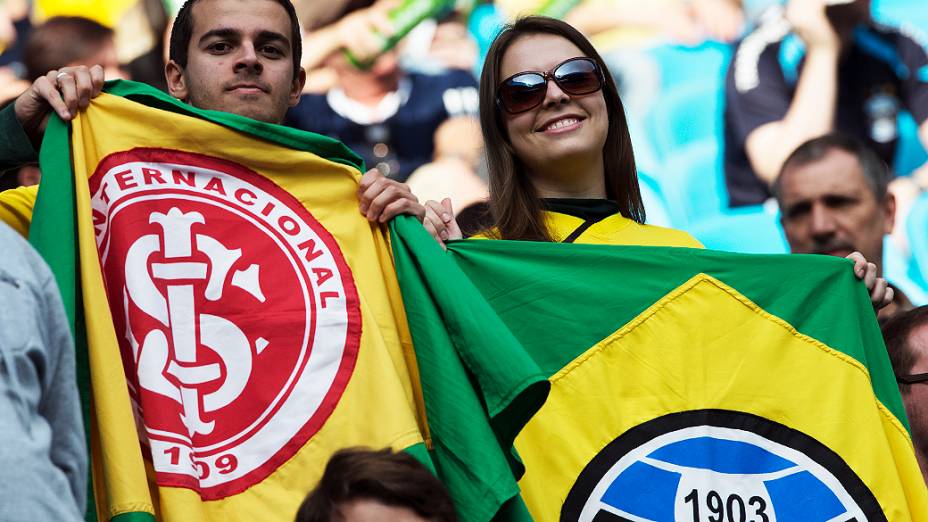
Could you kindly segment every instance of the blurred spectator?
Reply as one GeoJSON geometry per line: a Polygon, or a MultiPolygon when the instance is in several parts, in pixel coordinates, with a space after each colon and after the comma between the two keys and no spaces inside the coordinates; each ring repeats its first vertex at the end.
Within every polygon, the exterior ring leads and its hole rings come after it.
{"type": "MultiPolygon", "coordinates": [[[[38,77],[63,67],[82,65],[102,65],[107,79],[126,78],[117,56],[113,30],[93,20],[80,17],[54,17],[32,30],[25,44],[25,76],[28,81],[26,87],[38,77]]],[[[41,175],[39,168],[33,165],[28,165],[3,175],[0,188],[5,189],[39,184],[41,175]]]]}
{"type": "MultiPolygon", "coordinates": [[[[887,191],[890,174],[886,166],[876,154],[857,139],[832,133],[804,143],[787,158],[773,186],[774,192],[781,209],[781,221],[792,253],[821,254],[845,257],[856,250],[877,266],[877,275],[882,275],[883,250],[883,238],[893,230],[896,207],[894,196],[887,191]]],[[[894,294],[893,302],[879,311],[878,318],[884,319],[913,306],[901,290],[893,286],[894,294]]]]}
{"type": "Polygon", "coordinates": [[[54,17],[34,29],[26,43],[24,63],[26,70],[26,78],[30,83],[39,77],[53,70],[68,66],[87,65],[102,65],[107,79],[126,78],[117,57],[113,30],[87,18],[77,17],[54,17]]]}
{"type": "MultiPolygon", "coordinates": [[[[633,28],[657,33],[672,41],[693,46],[707,39],[732,41],[740,35],[745,22],[739,0],[694,0],[689,2],[678,0],[661,0],[644,3],[632,0],[586,0],[566,15],[566,21],[592,37],[604,32],[633,28]]],[[[602,47],[601,36],[598,45],[602,47]]]]}
{"type": "Polygon", "coordinates": [[[417,460],[408,454],[387,449],[379,451],[359,449],[346,449],[335,453],[329,461],[318,485],[307,495],[296,516],[296,522],[356,522],[379,521],[429,522],[455,522],[457,518],[452,500],[441,482],[417,460]]]}
{"type": "Polygon", "coordinates": [[[22,61],[24,44],[32,28],[29,16],[29,3],[24,0],[7,0],[0,4],[0,105],[14,98],[28,88],[29,83],[21,78],[23,71],[22,61]]]}
{"type": "Polygon", "coordinates": [[[911,434],[916,456],[924,478],[928,484],[928,306],[924,306],[895,315],[881,327],[886,346],[898,384],[911,429],[911,434]]]}
{"type": "MultiPolygon", "coordinates": [[[[289,111],[286,123],[292,126],[333,137],[343,142],[363,157],[368,167],[375,167],[387,176],[403,182],[418,167],[432,160],[434,149],[433,135],[441,123],[452,116],[477,114],[477,83],[469,71],[450,70],[436,74],[424,74],[404,71],[399,63],[398,51],[394,49],[378,56],[368,68],[358,68],[342,53],[344,42],[322,62],[335,74],[335,85],[324,94],[305,94],[299,104],[289,111]]],[[[367,19],[351,32],[355,40],[363,41],[374,23],[367,19]]],[[[334,25],[339,26],[360,16],[379,17],[369,9],[350,12],[334,25]]],[[[322,34],[337,32],[343,29],[322,28],[322,34]]],[[[363,63],[363,54],[354,56],[363,63]]],[[[375,48],[371,47],[362,53],[371,53],[375,48]]],[[[339,40],[343,42],[350,37],[344,35],[339,40]]],[[[382,19],[379,24],[390,22],[382,19]]]]}
{"type": "Polygon", "coordinates": [[[86,501],[87,457],[75,371],[75,353],[68,322],[54,278],[45,263],[26,241],[4,223],[0,223],[0,239],[4,252],[0,260],[0,414],[0,517],[3,521],[36,520],[83,521],[86,501]]]}
{"type": "Polygon", "coordinates": [[[420,201],[449,199],[454,210],[458,211],[475,203],[486,200],[488,196],[488,187],[486,181],[477,174],[483,156],[483,142],[477,118],[465,116],[458,116],[450,119],[441,124],[435,134],[435,152],[433,161],[417,169],[409,178],[407,183],[412,191],[420,201]]]}
{"type": "Polygon", "coordinates": [[[769,10],[761,25],[739,44],[726,81],[725,136],[725,173],[731,206],[758,204],[770,197],[769,187],[780,171],[784,160],[798,145],[811,138],[836,130],[848,133],[863,141],[891,165],[898,139],[897,115],[901,108],[908,108],[920,124],[922,141],[928,143],[928,85],[924,76],[928,59],[923,43],[912,33],[879,25],[870,19],[870,0],[790,0],[787,7],[769,10]]]}

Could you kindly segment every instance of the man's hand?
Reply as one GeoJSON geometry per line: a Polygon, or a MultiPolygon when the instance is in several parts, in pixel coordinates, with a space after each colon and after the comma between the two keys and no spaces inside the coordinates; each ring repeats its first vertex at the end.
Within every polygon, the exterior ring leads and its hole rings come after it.
{"type": "Polygon", "coordinates": [[[786,12],[786,18],[792,26],[796,34],[803,40],[810,50],[820,50],[839,51],[841,44],[840,38],[826,15],[826,0],[790,0],[786,12]]]}
{"type": "Polygon", "coordinates": [[[358,191],[360,212],[371,222],[385,223],[397,215],[404,214],[414,215],[421,222],[425,218],[425,207],[420,204],[407,185],[385,177],[376,169],[371,169],[362,176],[358,191]]]}
{"type": "Polygon", "coordinates": [[[84,66],[68,67],[51,71],[44,76],[40,77],[21,95],[15,100],[14,114],[26,133],[35,144],[40,143],[51,110],[55,111],[62,120],[69,121],[75,117],[78,111],[86,108],[92,98],[100,94],[104,81],[104,70],[100,65],[89,67],[84,66]]]}
{"type": "Polygon", "coordinates": [[[427,231],[444,247],[444,242],[450,240],[457,239],[461,239],[463,235],[455,219],[450,198],[445,198],[441,202],[431,201],[426,202],[425,206],[426,210],[425,219],[423,223],[427,231]]]}
{"type": "Polygon", "coordinates": [[[890,304],[893,300],[894,296],[894,292],[885,279],[878,277],[878,271],[875,264],[867,261],[861,253],[857,252],[853,252],[846,257],[854,262],[854,272],[856,277],[864,282],[870,296],[874,309],[878,310],[890,304]]]}

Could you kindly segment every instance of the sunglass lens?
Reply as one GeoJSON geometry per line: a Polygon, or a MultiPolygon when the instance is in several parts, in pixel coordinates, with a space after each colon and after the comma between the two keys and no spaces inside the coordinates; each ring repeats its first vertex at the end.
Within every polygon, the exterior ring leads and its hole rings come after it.
{"type": "Polygon", "coordinates": [[[598,70],[594,62],[588,59],[576,59],[564,63],[554,71],[555,80],[562,89],[569,94],[577,95],[588,94],[597,91],[602,87],[598,70]]]}
{"type": "Polygon", "coordinates": [[[546,84],[545,78],[538,74],[530,73],[516,76],[504,82],[499,91],[500,99],[505,109],[511,113],[517,113],[526,111],[536,106],[542,102],[545,96],[546,84]]]}

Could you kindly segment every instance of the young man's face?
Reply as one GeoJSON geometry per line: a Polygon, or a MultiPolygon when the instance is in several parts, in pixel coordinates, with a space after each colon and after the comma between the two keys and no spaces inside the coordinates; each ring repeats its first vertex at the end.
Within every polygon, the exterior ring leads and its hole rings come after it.
{"type": "Polygon", "coordinates": [[[269,123],[280,123],[289,107],[297,104],[306,74],[301,70],[294,78],[292,58],[293,45],[288,14],[281,4],[270,0],[201,0],[192,7],[193,29],[188,48],[188,60],[185,68],[171,61],[165,70],[171,94],[199,108],[229,112],[269,123]]]}

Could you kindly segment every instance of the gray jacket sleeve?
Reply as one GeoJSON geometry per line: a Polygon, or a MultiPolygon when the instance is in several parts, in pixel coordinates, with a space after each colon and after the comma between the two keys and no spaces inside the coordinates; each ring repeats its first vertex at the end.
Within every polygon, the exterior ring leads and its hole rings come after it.
{"type": "Polygon", "coordinates": [[[58,355],[55,370],[48,382],[39,411],[40,415],[46,418],[52,428],[51,462],[67,476],[71,491],[80,513],[84,513],[86,509],[88,468],[86,442],[76,378],[75,349],[68,321],[57,285],[46,265],[42,262],[44,281],[42,287],[44,302],[44,322],[47,326],[43,333],[50,353],[58,355]]]}

